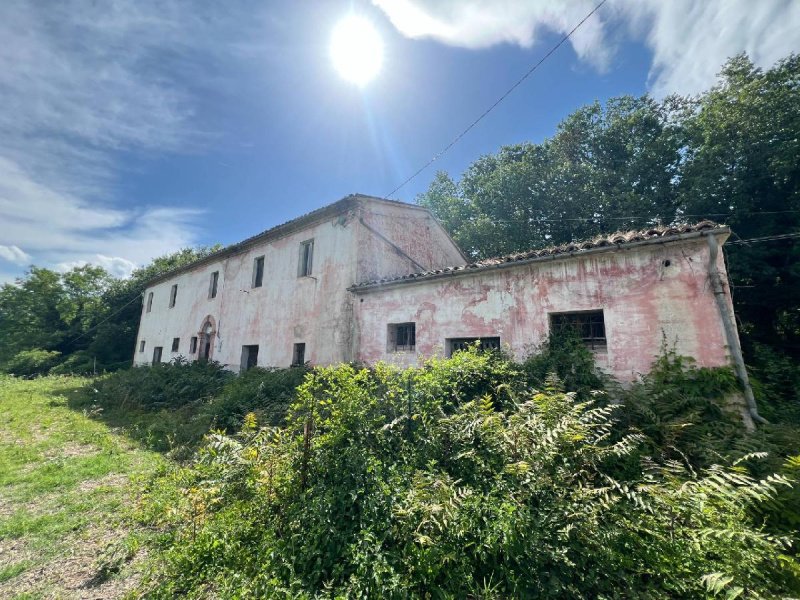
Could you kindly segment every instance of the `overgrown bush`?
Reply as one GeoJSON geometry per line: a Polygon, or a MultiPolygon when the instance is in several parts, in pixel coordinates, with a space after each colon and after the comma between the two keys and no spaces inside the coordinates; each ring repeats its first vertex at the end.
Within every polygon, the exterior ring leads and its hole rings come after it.
{"type": "Polygon", "coordinates": [[[568,327],[558,332],[551,332],[546,342],[522,363],[522,369],[526,375],[530,386],[543,388],[549,375],[556,374],[567,391],[574,391],[584,400],[594,391],[605,389],[610,380],[597,369],[594,355],[575,331],[568,327]]]}
{"type": "Polygon", "coordinates": [[[244,416],[249,413],[255,413],[261,423],[276,426],[284,424],[288,409],[295,397],[295,390],[302,382],[308,370],[303,366],[285,369],[275,369],[253,368],[227,382],[217,395],[201,409],[209,418],[217,428],[232,432],[242,427],[244,416]]]}
{"type": "Polygon", "coordinates": [[[737,453],[737,444],[746,438],[741,414],[735,409],[736,400],[743,402],[738,382],[731,368],[697,368],[692,359],[678,355],[666,348],[654,363],[650,372],[628,389],[616,392],[624,408],[620,416],[624,427],[637,428],[645,434],[649,453],[664,459],[685,460],[694,468],[707,467],[713,463],[737,458],[753,449],[743,449],[737,453]]]}
{"type": "Polygon", "coordinates": [[[40,349],[33,349],[19,352],[7,361],[1,368],[7,373],[19,376],[28,377],[47,374],[59,361],[61,353],[57,351],[51,351],[40,349]]]}
{"type": "Polygon", "coordinates": [[[211,361],[187,361],[179,358],[169,363],[163,363],[148,367],[139,367],[117,372],[95,383],[95,401],[102,406],[113,406],[121,409],[128,408],[137,408],[149,410],[166,409],[174,409],[190,404],[207,400],[220,392],[227,381],[233,377],[233,373],[224,369],[221,364],[211,361]]]}
{"type": "Polygon", "coordinates": [[[695,471],[678,461],[646,459],[620,477],[616,464],[643,451],[643,434],[615,430],[615,416],[624,409],[562,392],[552,377],[547,391],[529,391],[503,381],[492,389],[496,373],[514,367],[471,352],[403,371],[380,364],[369,370],[346,365],[314,370],[300,388],[285,428],[257,427],[254,415],[247,416],[242,432],[233,436],[212,434],[196,463],[150,485],[141,503],[150,518],[173,527],[173,539],[161,557],[164,567],[145,583],[147,597],[329,598],[627,598],[772,597],[800,592],[799,565],[786,554],[786,540],[763,533],[753,524],[751,507],[770,501],[788,482],[778,475],[754,480],[744,465],[758,457],[750,456],[736,464],[695,471]]]}

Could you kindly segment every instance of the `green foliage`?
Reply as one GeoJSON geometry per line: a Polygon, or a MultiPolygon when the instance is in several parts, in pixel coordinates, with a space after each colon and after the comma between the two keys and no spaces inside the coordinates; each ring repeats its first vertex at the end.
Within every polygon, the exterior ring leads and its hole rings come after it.
{"type": "Polygon", "coordinates": [[[692,359],[680,356],[665,347],[649,373],[641,378],[641,382],[619,393],[624,408],[623,421],[626,426],[638,428],[646,435],[650,453],[658,454],[663,459],[686,461],[694,468],[704,468],[715,462],[731,459],[731,452],[737,457],[746,452],[736,453],[736,444],[745,438],[742,416],[735,406],[742,406],[744,401],[735,375],[730,368],[696,368],[692,359]]]}
{"type": "Polygon", "coordinates": [[[253,368],[230,380],[214,398],[201,409],[218,428],[230,431],[237,431],[242,425],[244,416],[249,413],[255,413],[260,423],[276,426],[284,424],[288,409],[295,396],[295,390],[302,382],[307,372],[305,366],[286,369],[275,369],[253,368]]]}
{"type": "Polygon", "coordinates": [[[188,404],[194,404],[209,399],[221,391],[226,382],[233,377],[233,373],[224,369],[221,364],[211,361],[188,361],[178,358],[169,363],[162,363],[149,367],[133,368],[115,373],[108,377],[99,380],[95,383],[96,393],[95,401],[102,406],[117,406],[122,409],[127,408],[155,410],[162,409],[175,409],[188,404]]]}
{"type": "Polygon", "coordinates": [[[38,349],[60,352],[66,359],[59,373],[85,373],[119,369],[129,365],[141,311],[141,296],[147,281],[158,274],[191,262],[220,248],[216,246],[209,248],[187,249],[156,259],[147,267],[135,270],[129,279],[115,279],[100,267],[89,265],[75,267],[63,274],[34,266],[14,283],[0,285],[0,365],[10,360],[20,351],[38,349]]]}
{"type": "Polygon", "coordinates": [[[592,392],[605,389],[609,382],[596,366],[593,353],[573,330],[567,328],[558,332],[551,332],[546,343],[523,362],[522,367],[531,386],[542,389],[547,386],[553,375],[557,376],[563,388],[568,391],[576,392],[581,399],[587,399],[592,392]]]}
{"type": "Polygon", "coordinates": [[[59,360],[60,356],[60,352],[40,349],[21,350],[3,365],[3,370],[7,373],[22,376],[46,375],[50,370],[59,360]]]}
{"type": "MultiPolygon", "coordinates": [[[[169,472],[145,489],[142,515],[172,528],[172,539],[162,554],[163,567],[144,584],[147,597],[268,597],[405,598],[612,597],[691,598],[716,596],[771,597],[800,591],[800,568],[787,553],[787,540],[762,532],[752,521],[753,508],[771,502],[789,482],[778,474],[755,480],[743,465],[758,459],[752,455],[731,466],[693,470],[676,461],[644,459],[621,475],[617,466],[642,454],[645,437],[615,422],[622,407],[577,400],[575,394],[558,391],[534,392],[520,386],[521,372],[500,358],[471,351],[403,371],[380,363],[370,370],[349,365],[312,370],[299,389],[285,428],[259,427],[251,415],[238,435],[212,434],[194,465],[169,472]]],[[[695,372],[685,376],[705,390],[707,380],[695,372]]]]}

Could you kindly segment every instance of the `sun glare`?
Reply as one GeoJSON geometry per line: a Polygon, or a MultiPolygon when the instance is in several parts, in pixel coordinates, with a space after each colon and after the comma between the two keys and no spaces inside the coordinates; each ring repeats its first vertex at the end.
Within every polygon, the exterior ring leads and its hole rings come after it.
{"type": "Polygon", "coordinates": [[[359,86],[363,86],[370,82],[379,72],[383,62],[383,43],[378,33],[374,27],[367,19],[357,16],[349,16],[338,23],[334,29],[331,39],[330,50],[331,58],[336,69],[343,78],[359,86]]]}

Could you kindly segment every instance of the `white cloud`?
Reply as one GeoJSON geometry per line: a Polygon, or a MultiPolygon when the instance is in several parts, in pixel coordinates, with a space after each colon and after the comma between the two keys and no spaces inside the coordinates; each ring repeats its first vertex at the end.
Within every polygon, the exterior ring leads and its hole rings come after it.
{"type": "Polygon", "coordinates": [[[13,245],[8,246],[4,245],[0,245],[0,259],[10,262],[17,265],[24,266],[28,265],[30,263],[31,257],[17,246],[13,245]]]}
{"type": "MultiPolygon", "coordinates": [[[[400,32],[411,38],[429,37],[450,45],[471,48],[483,48],[502,43],[509,43],[527,47],[534,43],[543,30],[555,31],[562,34],[569,32],[597,3],[592,0],[573,0],[569,2],[554,2],[547,0],[373,0],[374,4],[381,8],[400,32]]],[[[604,68],[611,54],[603,39],[604,16],[596,14],[569,40],[578,56],[600,68],[604,68]]]]}
{"type": "MultiPolygon", "coordinates": [[[[746,51],[757,66],[769,67],[778,59],[794,51],[800,51],[800,2],[792,0],[613,0],[605,5],[580,28],[570,41],[579,58],[601,69],[609,67],[618,40],[608,32],[621,22],[619,30],[643,41],[654,52],[649,84],[652,92],[658,96],[673,93],[693,94],[709,88],[725,59],[746,51]]],[[[412,38],[429,37],[450,45],[471,48],[480,48],[502,43],[510,43],[528,47],[546,30],[564,34],[573,28],[598,2],[582,0],[559,2],[537,0],[373,0],[374,4],[381,8],[401,33],[412,38]]]]}
{"type": "Polygon", "coordinates": [[[6,0],[0,4],[0,221],[0,257],[21,265],[22,258],[13,249],[25,248],[26,261],[48,266],[94,262],[120,275],[153,257],[196,243],[198,210],[163,206],[161,197],[142,199],[151,206],[121,207],[115,200],[115,181],[126,164],[119,159],[126,151],[153,154],[197,149],[209,137],[194,126],[193,100],[187,81],[197,81],[218,58],[238,51],[236,46],[247,32],[247,22],[234,32],[230,26],[244,15],[232,6],[197,5],[189,0],[69,0],[53,3],[6,0]]]}

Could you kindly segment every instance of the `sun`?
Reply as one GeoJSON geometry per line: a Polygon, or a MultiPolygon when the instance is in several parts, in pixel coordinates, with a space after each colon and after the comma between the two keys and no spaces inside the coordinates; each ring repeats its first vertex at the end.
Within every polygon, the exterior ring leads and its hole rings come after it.
{"type": "Polygon", "coordinates": [[[377,75],[381,68],[383,60],[383,44],[380,36],[370,21],[360,16],[352,15],[340,21],[335,27],[331,38],[330,51],[331,58],[336,69],[343,78],[361,87],[365,86],[377,75]]]}

